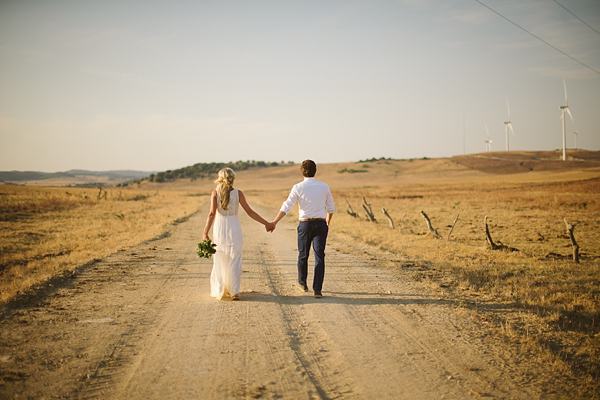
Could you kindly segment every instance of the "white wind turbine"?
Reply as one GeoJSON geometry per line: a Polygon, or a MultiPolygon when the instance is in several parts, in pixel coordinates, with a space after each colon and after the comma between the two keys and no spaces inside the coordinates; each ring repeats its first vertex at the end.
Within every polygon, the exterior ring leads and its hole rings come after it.
{"type": "Polygon", "coordinates": [[[512,134],[514,138],[514,132],[510,118],[510,112],[508,100],[506,100],[507,104],[508,117],[508,121],[504,122],[505,126],[506,138],[506,151],[509,151],[509,132],[508,134],[509,128],[512,133],[512,134]]]}
{"type": "Polygon", "coordinates": [[[489,152],[491,151],[491,146],[492,140],[490,139],[489,132],[487,125],[486,123],[485,125],[487,137],[487,140],[485,140],[486,146],[486,151],[489,152]]]}
{"type": "Polygon", "coordinates": [[[574,132],[574,148],[577,149],[577,138],[578,132],[576,129],[574,132]]]}
{"type": "Polygon", "coordinates": [[[568,114],[574,126],[574,120],[570,111],[568,104],[568,100],[566,83],[563,77],[563,83],[565,95],[565,105],[560,107],[562,113],[561,117],[563,124],[562,134],[563,154],[563,158],[562,156],[563,161],[566,160],[566,122],[565,113],[569,113],[568,114]]]}

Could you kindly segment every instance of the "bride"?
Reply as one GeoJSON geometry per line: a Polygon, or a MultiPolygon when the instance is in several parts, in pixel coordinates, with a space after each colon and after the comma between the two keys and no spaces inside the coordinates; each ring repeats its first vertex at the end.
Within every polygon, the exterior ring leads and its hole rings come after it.
{"type": "Polygon", "coordinates": [[[209,238],[209,232],[214,223],[213,235],[216,247],[210,281],[211,285],[211,296],[220,300],[226,295],[230,295],[232,300],[239,300],[242,268],[242,255],[243,235],[238,215],[238,205],[242,207],[251,218],[264,225],[268,232],[274,230],[274,225],[264,219],[249,206],[242,191],[233,188],[233,184],[236,174],[231,168],[224,168],[218,172],[218,179],[214,181],[218,186],[211,192],[211,206],[203,233],[203,240],[209,238]]]}

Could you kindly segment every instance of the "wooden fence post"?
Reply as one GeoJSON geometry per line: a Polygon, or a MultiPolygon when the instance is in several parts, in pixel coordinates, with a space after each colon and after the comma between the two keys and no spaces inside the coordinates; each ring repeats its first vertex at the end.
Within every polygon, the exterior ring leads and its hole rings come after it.
{"type": "Polygon", "coordinates": [[[364,196],[362,197],[363,201],[363,207],[367,215],[367,218],[372,222],[376,222],[376,220],[372,211],[371,205],[367,203],[367,202],[364,196]]]}
{"type": "Polygon", "coordinates": [[[569,235],[573,248],[573,260],[575,263],[579,263],[579,247],[575,239],[574,235],[574,231],[575,225],[569,224],[566,218],[565,217],[564,221],[566,225],[568,235],[569,235]]]}
{"type": "Polygon", "coordinates": [[[501,243],[499,244],[494,243],[490,234],[487,221],[488,217],[487,214],[484,218],[486,240],[488,244],[492,250],[501,250],[514,251],[518,251],[518,249],[506,246],[501,243]]]}
{"type": "Polygon", "coordinates": [[[430,220],[426,213],[423,211],[421,211],[422,216],[425,218],[428,230],[428,232],[438,239],[441,238],[441,237],[437,231],[433,228],[430,220]]]}
{"type": "Polygon", "coordinates": [[[451,228],[450,232],[449,232],[447,237],[446,240],[447,241],[449,240],[452,233],[456,224],[460,214],[457,214],[457,215],[451,228]]]}
{"type": "Polygon", "coordinates": [[[389,214],[385,208],[382,208],[382,210],[384,214],[388,219],[390,224],[390,227],[393,229],[395,229],[395,226],[392,218],[389,214]]]}
{"type": "Polygon", "coordinates": [[[348,208],[347,213],[353,217],[355,218],[359,217],[357,213],[354,212],[350,204],[347,199],[344,200],[346,201],[348,208]]]}

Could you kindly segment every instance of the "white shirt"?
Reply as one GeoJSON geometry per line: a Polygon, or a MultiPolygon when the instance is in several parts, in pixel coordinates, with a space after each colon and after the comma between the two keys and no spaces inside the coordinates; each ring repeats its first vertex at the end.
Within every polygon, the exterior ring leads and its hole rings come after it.
{"type": "Polygon", "coordinates": [[[333,199],[328,185],[313,178],[305,177],[303,181],[293,186],[287,199],[282,205],[280,210],[286,214],[290,212],[296,202],[298,202],[299,210],[299,219],[308,218],[325,218],[327,214],[332,214],[335,209],[333,199]]]}

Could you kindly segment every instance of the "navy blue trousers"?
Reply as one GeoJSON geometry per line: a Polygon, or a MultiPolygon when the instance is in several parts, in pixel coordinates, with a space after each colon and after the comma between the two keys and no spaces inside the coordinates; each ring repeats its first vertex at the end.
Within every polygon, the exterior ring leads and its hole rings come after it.
{"type": "Polygon", "coordinates": [[[324,220],[316,221],[301,221],[298,226],[297,231],[298,235],[298,283],[301,285],[307,285],[308,267],[308,261],[311,244],[314,251],[315,265],[314,269],[313,288],[314,292],[321,292],[325,273],[325,249],[328,232],[328,226],[324,220]]]}

